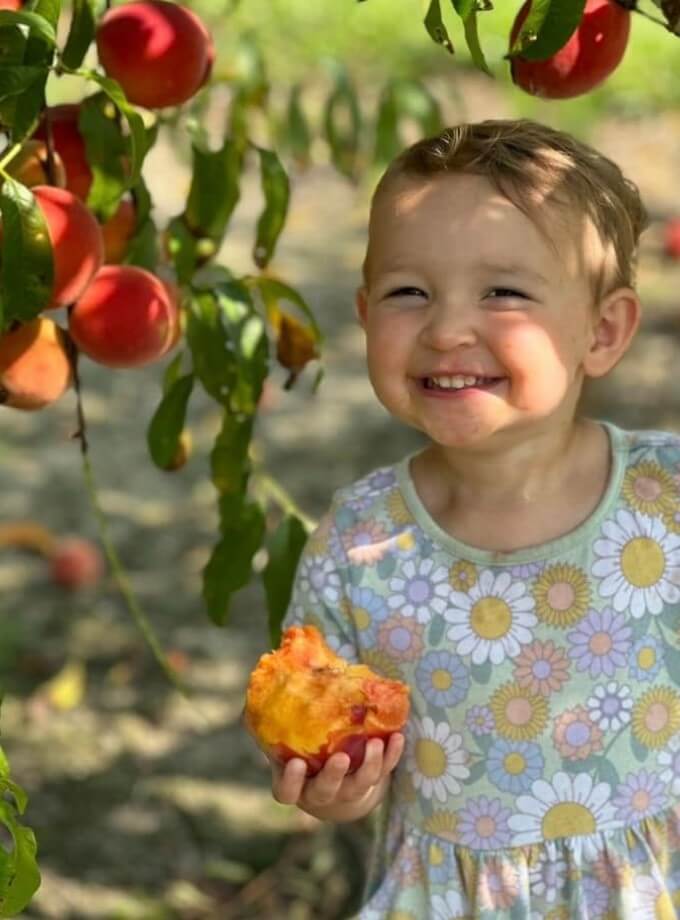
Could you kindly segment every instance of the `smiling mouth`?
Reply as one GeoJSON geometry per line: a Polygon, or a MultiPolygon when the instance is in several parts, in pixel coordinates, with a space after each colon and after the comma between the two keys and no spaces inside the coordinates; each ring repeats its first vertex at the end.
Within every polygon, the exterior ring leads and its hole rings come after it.
{"type": "Polygon", "coordinates": [[[476,389],[491,389],[506,378],[501,377],[477,377],[473,378],[467,377],[463,380],[462,378],[450,378],[443,380],[439,378],[425,377],[420,379],[420,383],[426,390],[442,392],[458,392],[463,390],[476,389]]]}

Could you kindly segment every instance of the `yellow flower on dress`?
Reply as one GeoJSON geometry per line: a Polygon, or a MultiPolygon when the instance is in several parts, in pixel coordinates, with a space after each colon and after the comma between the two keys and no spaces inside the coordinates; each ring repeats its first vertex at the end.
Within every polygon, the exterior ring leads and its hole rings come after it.
{"type": "Polygon", "coordinates": [[[534,738],[543,732],[548,720],[549,708],[546,698],[534,693],[515,682],[508,682],[497,689],[491,698],[489,706],[494,716],[497,731],[504,737],[517,741],[524,741],[534,738]]]}
{"type": "Polygon", "coordinates": [[[413,517],[406,505],[401,492],[397,489],[393,489],[389,494],[386,501],[387,510],[391,518],[395,524],[405,524],[413,521],[413,517]]]}
{"type": "Polygon", "coordinates": [[[453,842],[458,842],[457,827],[457,816],[454,812],[442,810],[437,810],[424,821],[423,828],[426,832],[453,842]]]}
{"type": "Polygon", "coordinates": [[[545,916],[545,920],[571,920],[571,916],[570,909],[563,905],[559,906],[548,911],[548,912],[545,916]]]}
{"type": "Polygon", "coordinates": [[[454,590],[461,591],[465,591],[477,583],[477,571],[475,565],[465,560],[459,560],[451,566],[449,573],[449,581],[454,590]]]}
{"type": "Polygon", "coordinates": [[[678,489],[670,473],[655,462],[649,461],[642,461],[626,471],[622,488],[622,492],[628,504],[637,511],[650,516],[663,516],[674,511],[677,507],[679,498],[678,489]]]}
{"type": "Polygon", "coordinates": [[[665,747],[669,740],[680,728],[680,694],[669,687],[650,688],[636,703],[633,709],[631,722],[633,735],[640,744],[650,749],[659,749],[665,747]]]}
{"type": "Polygon", "coordinates": [[[533,585],[533,592],[536,603],[536,613],[539,619],[548,624],[561,628],[569,627],[579,621],[587,611],[591,596],[587,575],[579,567],[566,564],[556,564],[546,567],[533,585]]]}

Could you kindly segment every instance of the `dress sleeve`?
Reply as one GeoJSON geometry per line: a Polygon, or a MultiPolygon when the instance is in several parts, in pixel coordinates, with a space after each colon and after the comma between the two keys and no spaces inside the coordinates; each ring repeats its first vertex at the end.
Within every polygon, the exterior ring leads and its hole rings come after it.
{"type": "Polygon", "coordinates": [[[358,662],[358,645],[351,610],[351,604],[347,595],[348,564],[344,548],[331,510],[322,519],[316,529],[310,536],[304,548],[296,571],[291,600],[282,624],[283,630],[293,625],[313,625],[318,628],[333,651],[352,663],[358,662]]]}

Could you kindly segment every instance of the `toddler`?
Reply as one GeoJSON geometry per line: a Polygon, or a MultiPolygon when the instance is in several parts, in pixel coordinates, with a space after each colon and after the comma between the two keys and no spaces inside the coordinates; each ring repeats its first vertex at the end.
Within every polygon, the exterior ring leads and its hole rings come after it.
{"type": "Polygon", "coordinates": [[[680,436],[656,431],[626,431],[578,412],[583,383],[611,372],[631,344],[641,315],[634,277],[637,244],[647,219],[636,188],[609,159],[564,133],[527,120],[495,120],[452,127],[407,149],[386,170],[372,200],[368,246],[356,311],[365,332],[369,375],[377,397],[394,417],[426,435],[424,448],[341,489],[303,552],[285,625],[315,623],[337,653],[409,684],[412,714],[404,734],[370,742],[359,771],[348,775],[349,757],[338,752],[313,779],[299,758],[273,771],[274,796],[326,821],[353,821],[378,808],[378,837],[360,920],[452,920],[476,918],[551,920],[672,920],[680,910],[680,436]]]}

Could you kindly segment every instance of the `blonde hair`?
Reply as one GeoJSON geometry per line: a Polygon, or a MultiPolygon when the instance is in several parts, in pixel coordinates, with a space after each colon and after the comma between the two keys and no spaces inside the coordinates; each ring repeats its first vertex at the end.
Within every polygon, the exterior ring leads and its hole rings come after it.
{"type": "Polygon", "coordinates": [[[382,195],[396,177],[431,177],[447,173],[469,173],[486,177],[496,189],[534,221],[550,239],[550,234],[546,226],[545,207],[553,205],[568,218],[575,214],[589,218],[599,234],[606,255],[593,282],[596,301],[618,286],[634,286],[639,239],[649,220],[636,185],[624,176],[618,165],[591,147],[566,133],[527,119],[513,120],[489,120],[446,128],[438,135],[417,142],[402,152],[389,166],[376,187],[373,200],[382,195]]]}

